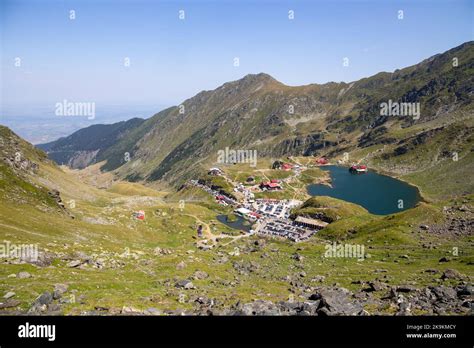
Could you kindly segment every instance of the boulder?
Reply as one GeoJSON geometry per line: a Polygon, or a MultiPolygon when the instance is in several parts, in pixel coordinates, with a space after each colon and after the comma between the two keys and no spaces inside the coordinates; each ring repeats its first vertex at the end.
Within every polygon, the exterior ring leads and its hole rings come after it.
{"type": "MultiPolygon", "coordinates": [[[[360,313],[363,309],[361,304],[355,300],[350,298],[351,292],[346,289],[342,288],[338,288],[334,289],[324,289],[319,292],[319,297],[321,300],[317,313],[321,315],[356,315],[360,313]]],[[[318,299],[317,296],[312,295],[310,299],[318,299]]]]}
{"type": "Polygon", "coordinates": [[[28,311],[28,313],[33,314],[38,314],[47,311],[48,307],[52,302],[53,300],[53,295],[49,292],[47,291],[42,294],[36,298],[31,307],[28,311]]]}
{"type": "Polygon", "coordinates": [[[200,280],[208,278],[209,276],[206,272],[198,270],[199,271],[197,271],[193,274],[193,278],[197,280],[200,280]]]}
{"type": "Polygon", "coordinates": [[[25,271],[21,272],[19,272],[17,276],[19,279],[23,279],[30,278],[31,276],[31,274],[25,271]]]}
{"type": "Polygon", "coordinates": [[[441,276],[442,281],[443,280],[450,279],[461,279],[463,278],[461,274],[457,271],[452,269],[446,269],[441,276]]]}
{"type": "Polygon", "coordinates": [[[316,276],[311,279],[311,282],[324,282],[325,278],[325,276],[319,275],[316,276]]]}
{"type": "Polygon", "coordinates": [[[411,292],[416,290],[417,289],[413,286],[409,285],[399,285],[401,286],[397,286],[397,292],[411,292]]]}
{"type": "Polygon", "coordinates": [[[168,255],[172,254],[172,251],[168,249],[163,249],[159,247],[156,247],[153,252],[154,254],[154,255],[158,256],[163,255],[168,255]]]}
{"type": "Polygon", "coordinates": [[[183,280],[176,282],[175,287],[180,288],[187,289],[194,289],[195,287],[191,281],[186,279],[184,280],[183,280]]]}
{"type": "Polygon", "coordinates": [[[134,314],[141,314],[141,311],[131,306],[123,306],[121,312],[121,314],[133,315],[134,314]]]}
{"type": "Polygon", "coordinates": [[[201,306],[206,307],[211,307],[213,306],[215,302],[214,300],[204,296],[199,296],[193,301],[196,303],[201,306]]]}
{"type": "Polygon", "coordinates": [[[70,262],[67,265],[67,267],[74,268],[80,266],[83,262],[80,260],[74,260],[70,262]]]}
{"type": "Polygon", "coordinates": [[[47,306],[48,312],[48,314],[52,315],[56,314],[57,316],[61,310],[61,306],[57,303],[53,303],[47,306]]]}
{"type": "Polygon", "coordinates": [[[42,294],[35,300],[34,304],[45,305],[46,305],[50,304],[53,300],[53,295],[49,292],[47,291],[42,294]]]}
{"type": "Polygon", "coordinates": [[[147,308],[144,312],[145,315],[162,315],[162,311],[153,307],[149,308],[147,308]]]}
{"type": "Polygon", "coordinates": [[[20,259],[21,261],[26,263],[33,264],[40,267],[47,267],[51,265],[54,260],[57,256],[58,255],[48,252],[38,252],[38,254],[36,255],[22,255],[20,259]]]}
{"type": "Polygon", "coordinates": [[[439,270],[435,269],[428,269],[424,270],[424,272],[429,273],[434,273],[432,274],[436,273],[439,273],[439,270]]]}
{"type": "Polygon", "coordinates": [[[268,316],[272,316],[279,315],[281,312],[279,308],[271,301],[259,300],[249,303],[247,303],[240,307],[238,311],[234,314],[240,315],[244,315],[253,316],[257,315],[268,316]]]}
{"type": "Polygon", "coordinates": [[[320,303],[320,301],[305,301],[302,306],[302,310],[307,312],[311,315],[315,315],[320,303]]]}
{"type": "Polygon", "coordinates": [[[363,290],[370,292],[383,290],[387,288],[387,286],[386,284],[379,281],[372,281],[368,283],[369,288],[363,290]]]}
{"type": "Polygon", "coordinates": [[[473,289],[472,285],[469,284],[461,288],[457,291],[457,295],[460,296],[472,296],[473,294],[473,289]]]}
{"type": "Polygon", "coordinates": [[[68,289],[68,285],[64,284],[55,284],[53,295],[54,300],[55,299],[58,299],[62,297],[62,296],[68,289]]]}
{"type": "Polygon", "coordinates": [[[298,253],[294,253],[291,257],[293,259],[297,261],[302,261],[304,260],[304,256],[303,256],[298,253]]]}
{"type": "Polygon", "coordinates": [[[0,309],[3,309],[17,307],[21,302],[17,300],[13,299],[10,298],[5,301],[0,302],[0,309]]]}
{"type": "Polygon", "coordinates": [[[457,296],[457,294],[456,290],[450,287],[442,286],[438,286],[436,287],[431,287],[430,289],[431,291],[435,296],[437,300],[443,302],[455,300],[457,296]]]}
{"type": "Polygon", "coordinates": [[[177,270],[181,270],[185,268],[186,267],[186,263],[183,261],[182,261],[178,263],[176,267],[177,270]]]}
{"type": "Polygon", "coordinates": [[[15,296],[16,295],[15,292],[9,291],[11,292],[7,292],[3,297],[5,299],[9,299],[15,296]]]}

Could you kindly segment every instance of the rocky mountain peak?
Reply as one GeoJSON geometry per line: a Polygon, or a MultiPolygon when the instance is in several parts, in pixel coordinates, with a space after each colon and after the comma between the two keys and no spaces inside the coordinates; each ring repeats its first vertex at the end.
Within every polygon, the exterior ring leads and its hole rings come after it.
{"type": "Polygon", "coordinates": [[[241,79],[224,84],[223,87],[225,88],[229,87],[241,89],[251,88],[255,87],[256,88],[261,88],[265,86],[274,85],[281,85],[281,83],[268,74],[264,73],[260,73],[256,74],[247,74],[241,79]]]}
{"type": "Polygon", "coordinates": [[[255,74],[248,74],[243,77],[243,78],[239,80],[243,82],[245,81],[252,82],[279,82],[270,75],[262,72],[261,73],[255,74]]]}

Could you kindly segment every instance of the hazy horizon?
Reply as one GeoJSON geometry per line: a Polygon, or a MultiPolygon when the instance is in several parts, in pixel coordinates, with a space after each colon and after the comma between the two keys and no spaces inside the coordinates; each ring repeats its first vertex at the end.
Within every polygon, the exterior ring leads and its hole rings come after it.
{"type": "Polygon", "coordinates": [[[267,73],[282,83],[291,86],[333,82],[351,82],[385,71],[389,72],[409,66],[473,39],[473,2],[460,0],[451,2],[433,1],[428,8],[423,1],[394,1],[389,3],[374,1],[238,1],[201,1],[174,3],[167,1],[109,1],[76,0],[65,3],[52,0],[41,1],[7,0],[0,4],[0,20],[2,63],[0,107],[1,121],[32,142],[49,141],[91,124],[116,122],[134,117],[149,117],[167,107],[176,105],[204,90],[212,90],[227,82],[237,80],[251,73],[267,73]],[[93,120],[65,118],[58,120],[53,107],[63,101],[94,103],[99,112],[93,120]]]}

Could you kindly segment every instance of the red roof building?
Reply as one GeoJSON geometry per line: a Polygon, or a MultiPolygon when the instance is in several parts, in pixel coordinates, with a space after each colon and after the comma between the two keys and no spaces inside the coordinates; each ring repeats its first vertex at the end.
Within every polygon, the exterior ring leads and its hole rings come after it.
{"type": "Polygon", "coordinates": [[[139,212],[134,212],[133,215],[136,219],[143,220],[145,220],[145,212],[142,210],[137,211],[139,212]]]}
{"type": "Polygon", "coordinates": [[[274,190],[281,189],[281,187],[279,183],[271,182],[262,182],[260,185],[261,188],[263,189],[274,190]]]}
{"type": "Polygon", "coordinates": [[[349,171],[353,172],[362,173],[367,172],[367,166],[365,165],[352,165],[349,169],[349,171]]]}
{"type": "Polygon", "coordinates": [[[257,218],[257,219],[261,218],[261,215],[255,212],[251,212],[248,214],[257,218]]]}
{"type": "Polygon", "coordinates": [[[322,165],[328,164],[328,160],[326,158],[322,157],[317,160],[317,164],[322,165]]]}

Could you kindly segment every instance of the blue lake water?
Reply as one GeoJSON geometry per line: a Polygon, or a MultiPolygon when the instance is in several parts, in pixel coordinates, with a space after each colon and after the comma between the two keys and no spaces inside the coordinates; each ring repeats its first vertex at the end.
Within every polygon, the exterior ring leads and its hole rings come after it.
{"type": "Polygon", "coordinates": [[[226,225],[231,228],[241,230],[246,232],[250,232],[251,226],[249,222],[243,218],[239,216],[236,216],[237,220],[233,222],[228,222],[227,219],[227,215],[218,215],[216,218],[218,221],[226,225]]]}
{"type": "Polygon", "coordinates": [[[413,207],[422,199],[417,188],[397,179],[370,171],[363,174],[351,174],[347,168],[338,166],[328,166],[320,168],[330,172],[332,188],[326,185],[312,184],[307,187],[308,193],[313,196],[328,196],[340,199],[357,204],[365,208],[371,213],[379,215],[384,215],[399,212],[413,207]],[[400,200],[402,201],[403,207],[399,208],[400,200]]]}

